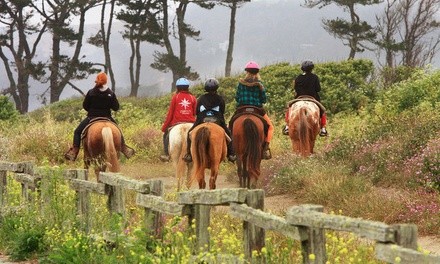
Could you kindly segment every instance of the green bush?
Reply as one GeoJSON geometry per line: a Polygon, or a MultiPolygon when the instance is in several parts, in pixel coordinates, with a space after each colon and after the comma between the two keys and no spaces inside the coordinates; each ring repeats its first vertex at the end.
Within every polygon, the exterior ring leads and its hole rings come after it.
{"type": "Polygon", "coordinates": [[[16,110],[14,106],[6,96],[0,95],[0,120],[9,120],[17,118],[19,116],[19,112],[16,110]]]}

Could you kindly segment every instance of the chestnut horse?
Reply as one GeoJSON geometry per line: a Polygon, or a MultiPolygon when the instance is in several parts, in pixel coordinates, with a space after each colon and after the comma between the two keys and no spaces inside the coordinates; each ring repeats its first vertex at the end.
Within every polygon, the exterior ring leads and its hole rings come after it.
{"type": "Polygon", "coordinates": [[[265,138],[263,121],[258,117],[252,114],[246,114],[240,116],[234,121],[232,135],[233,144],[237,157],[237,172],[241,188],[255,188],[260,175],[260,168],[263,144],[265,138]]]}
{"type": "Polygon", "coordinates": [[[193,123],[182,123],[176,125],[172,127],[169,133],[169,151],[171,159],[176,170],[177,190],[180,191],[183,181],[184,175],[186,175],[186,180],[187,186],[190,179],[190,175],[193,163],[186,163],[183,159],[187,151],[187,144],[188,130],[192,127],[193,123]]]}
{"type": "Polygon", "coordinates": [[[291,140],[294,153],[298,154],[305,157],[309,156],[314,153],[314,147],[317,135],[318,135],[320,127],[320,110],[317,104],[313,102],[304,100],[305,101],[298,101],[292,104],[289,109],[289,120],[288,124],[289,128],[289,136],[291,140]]]}
{"type": "Polygon", "coordinates": [[[108,167],[110,172],[119,172],[120,170],[119,158],[121,147],[121,133],[118,127],[113,122],[105,120],[98,120],[91,123],[84,131],[82,140],[84,148],[84,159],[85,169],[88,169],[93,162],[97,179],[99,183],[99,172],[105,172],[108,167]]]}
{"type": "Polygon", "coordinates": [[[193,171],[191,179],[188,185],[188,189],[194,180],[197,180],[200,189],[206,189],[205,174],[205,169],[210,169],[209,189],[216,189],[216,181],[219,171],[221,161],[225,160],[227,151],[227,145],[225,131],[221,126],[211,122],[207,122],[196,126],[190,133],[191,141],[191,153],[193,160],[193,171]]]}

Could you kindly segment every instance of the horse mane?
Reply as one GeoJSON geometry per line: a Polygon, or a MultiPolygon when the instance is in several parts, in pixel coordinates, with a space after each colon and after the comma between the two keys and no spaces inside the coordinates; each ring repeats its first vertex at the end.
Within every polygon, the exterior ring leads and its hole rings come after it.
{"type": "Polygon", "coordinates": [[[109,164],[109,168],[110,172],[118,172],[120,171],[120,167],[116,149],[114,144],[112,131],[110,127],[104,127],[101,132],[105,149],[106,159],[106,161],[111,164],[109,164]]]}

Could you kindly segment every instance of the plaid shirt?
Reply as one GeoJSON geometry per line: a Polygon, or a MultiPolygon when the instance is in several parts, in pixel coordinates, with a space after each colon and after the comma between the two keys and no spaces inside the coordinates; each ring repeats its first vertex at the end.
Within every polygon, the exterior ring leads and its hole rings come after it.
{"type": "Polygon", "coordinates": [[[265,102],[266,104],[266,99],[267,99],[265,90],[263,85],[260,81],[256,82],[248,82],[245,80],[240,80],[237,89],[235,98],[237,103],[237,107],[245,105],[250,105],[260,107],[262,107],[265,102]]]}

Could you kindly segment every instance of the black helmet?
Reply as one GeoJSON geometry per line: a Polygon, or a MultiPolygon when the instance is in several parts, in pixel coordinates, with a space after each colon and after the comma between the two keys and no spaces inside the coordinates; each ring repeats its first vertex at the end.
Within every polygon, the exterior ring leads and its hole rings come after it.
{"type": "Polygon", "coordinates": [[[205,91],[216,91],[219,87],[219,83],[215,78],[211,78],[209,79],[208,79],[205,83],[204,87],[205,91]]]}
{"type": "Polygon", "coordinates": [[[303,61],[301,65],[301,70],[306,72],[310,72],[314,67],[314,63],[311,61],[303,61]]]}

